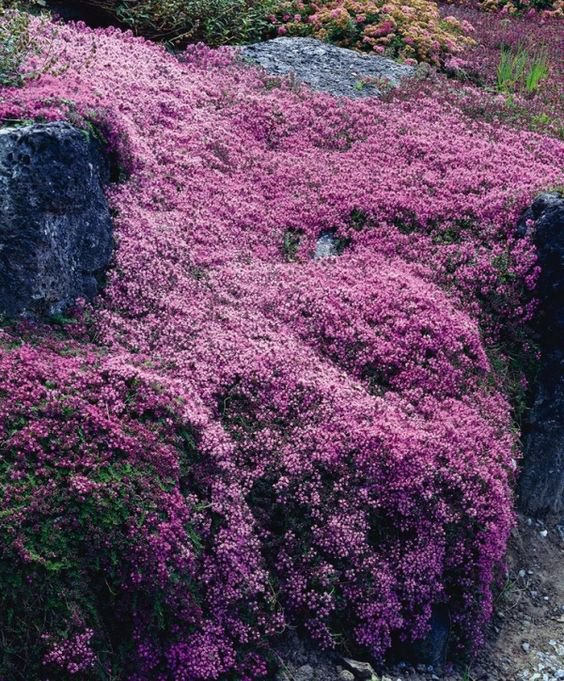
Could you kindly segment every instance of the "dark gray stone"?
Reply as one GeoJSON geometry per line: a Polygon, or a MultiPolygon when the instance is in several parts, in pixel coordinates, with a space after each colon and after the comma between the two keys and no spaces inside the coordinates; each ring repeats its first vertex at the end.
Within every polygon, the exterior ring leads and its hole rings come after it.
{"type": "Polygon", "coordinates": [[[98,292],[112,253],[112,228],[110,212],[102,187],[109,180],[109,165],[95,139],[67,123],[57,122],[0,129],[0,316],[11,318],[20,316],[39,317],[61,313],[79,297],[90,299],[98,292]]]}
{"type": "Polygon", "coordinates": [[[275,644],[275,656],[279,663],[280,668],[276,676],[276,681],[295,681],[305,673],[308,678],[307,681],[340,681],[339,656],[332,651],[323,651],[319,649],[309,640],[299,636],[294,632],[290,632],[275,644]],[[313,677],[309,674],[313,670],[313,677]]]}
{"type": "Polygon", "coordinates": [[[411,66],[400,64],[391,59],[375,55],[364,55],[355,51],[328,44],[313,38],[297,37],[280,37],[272,40],[243,47],[242,52],[244,57],[259,64],[269,73],[280,76],[294,74],[297,79],[316,89],[336,95],[354,98],[381,95],[383,85],[389,87],[397,87],[403,78],[415,75],[415,69],[411,66]]]}
{"type": "Polygon", "coordinates": [[[540,194],[517,226],[520,233],[532,232],[537,248],[541,271],[537,291],[540,302],[540,308],[537,323],[542,354],[540,370],[533,389],[533,404],[523,431],[524,456],[520,484],[520,500],[523,510],[530,515],[539,515],[564,512],[564,198],[557,194],[540,194]]]}
{"type": "Polygon", "coordinates": [[[444,605],[436,605],[433,607],[430,624],[430,629],[427,635],[424,639],[413,642],[410,646],[406,656],[415,664],[425,665],[429,665],[436,669],[441,669],[446,660],[448,644],[450,632],[450,616],[448,608],[444,605]]]}

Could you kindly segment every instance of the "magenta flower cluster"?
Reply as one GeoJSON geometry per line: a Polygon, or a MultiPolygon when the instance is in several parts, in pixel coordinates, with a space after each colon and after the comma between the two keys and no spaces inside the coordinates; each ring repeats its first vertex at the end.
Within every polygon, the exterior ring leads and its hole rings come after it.
{"type": "Polygon", "coordinates": [[[1,558],[21,580],[11,608],[27,607],[26,584],[43,584],[34,611],[43,613],[40,666],[65,678],[79,665],[118,670],[133,681],[253,679],[267,674],[259,644],[288,624],[300,626],[322,645],[353,644],[379,657],[395,638],[410,640],[426,635],[433,605],[445,602],[453,615],[453,641],[478,643],[492,608],[492,585],[500,569],[512,519],[511,484],[517,462],[509,405],[497,387],[488,356],[490,345],[514,339],[532,310],[531,294],[537,272],[532,244],[513,235],[514,222],[538,190],[561,183],[562,144],[553,139],[472,122],[447,105],[424,98],[409,102],[343,101],[278,82],[238,62],[234,51],[192,47],[178,59],[157,46],[118,31],[61,26],[55,44],[70,68],[1,93],[0,116],[5,119],[67,119],[95,124],[108,138],[129,176],[108,191],[115,217],[117,249],[106,292],[91,310],[87,333],[58,341],[40,329],[19,342],[15,331],[5,331],[0,350],[1,476],[8,488],[0,514],[1,558]],[[341,245],[342,255],[314,261],[316,239],[328,233],[341,245]]]}
{"type": "Polygon", "coordinates": [[[153,373],[115,355],[107,358],[94,348],[58,340],[48,333],[14,348],[14,336],[2,333],[0,361],[0,421],[2,498],[0,514],[2,568],[2,630],[5,643],[0,664],[4,678],[100,678],[128,678],[144,681],[159,679],[212,679],[231,669],[243,671],[248,665],[249,646],[276,625],[276,615],[264,622],[266,574],[261,564],[260,547],[229,460],[217,449],[206,459],[199,455],[196,430],[190,427],[187,413],[180,420],[169,401],[152,387],[153,373]]]}

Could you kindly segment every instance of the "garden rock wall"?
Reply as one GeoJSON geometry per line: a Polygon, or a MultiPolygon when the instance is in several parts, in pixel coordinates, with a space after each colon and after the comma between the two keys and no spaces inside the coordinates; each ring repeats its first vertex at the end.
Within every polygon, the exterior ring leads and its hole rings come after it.
{"type": "Polygon", "coordinates": [[[401,80],[415,74],[415,69],[411,66],[401,64],[391,59],[375,55],[363,55],[355,51],[324,43],[314,38],[296,37],[280,37],[272,40],[248,46],[242,49],[243,57],[258,64],[271,74],[281,76],[293,74],[298,80],[308,84],[314,89],[328,92],[334,95],[354,98],[381,95],[386,88],[399,86],[401,80]]]}
{"type": "Polygon", "coordinates": [[[112,226],[109,208],[103,192],[103,185],[109,181],[109,164],[102,154],[100,144],[90,136],[67,123],[57,122],[0,129],[0,316],[10,317],[25,316],[38,317],[61,313],[78,298],[92,299],[98,291],[112,254],[112,226]]]}
{"type": "Polygon", "coordinates": [[[524,510],[531,515],[564,512],[564,198],[556,194],[545,193],[539,196],[523,217],[520,226],[521,232],[532,229],[538,250],[541,273],[538,285],[538,292],[541,306],[538,320],[542,357],[540,369],[534,388],[532,407],[524,433],[524,464],[520,488],[521,502],[524,510]]]}

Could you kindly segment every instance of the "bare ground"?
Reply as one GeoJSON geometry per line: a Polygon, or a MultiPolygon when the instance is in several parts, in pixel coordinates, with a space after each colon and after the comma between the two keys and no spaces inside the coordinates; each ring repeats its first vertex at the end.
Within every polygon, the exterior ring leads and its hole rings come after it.
{"type": "Polygon", "coordinates": [[[564,681],[564,522],[553,519],[543,522],[521,517],[511,537],[508,555],[509,573],[505,584],[496,601],[496,611],[490,627],[486,647],[472,662],[459,668],[453,666],[441,671],[419,666],[415,668],[405,665],[390,667],[373,674],[361,670],[354,673],[338,656],[314,651],[295,638],[279,651],[278,658],[281,668],[276,677],[276,681],[354,681],[361,678],[370,681],[523,681],[564,681]]]}

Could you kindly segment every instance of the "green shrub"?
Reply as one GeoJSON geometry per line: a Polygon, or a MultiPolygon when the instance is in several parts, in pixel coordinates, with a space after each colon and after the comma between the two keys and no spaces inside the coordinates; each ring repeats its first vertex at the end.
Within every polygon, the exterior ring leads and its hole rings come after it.
{"type": "Polygon", "coordinates": [[[215,45],[250,42],[259,39],[265,32],[269,25],[267,17],[271,12],[271,8],[274,4],[274,0],[189,0],[89,0],[87,4],[103,9],[137,33],[147,37],[177,44],[203,41],[210,45],[215,45]]]}

